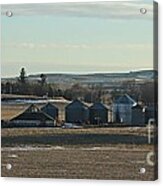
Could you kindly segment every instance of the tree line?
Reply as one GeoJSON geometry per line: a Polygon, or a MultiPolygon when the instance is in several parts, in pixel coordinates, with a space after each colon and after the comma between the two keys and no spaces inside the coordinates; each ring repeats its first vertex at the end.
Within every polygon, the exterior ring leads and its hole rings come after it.
{"type": "MultiPolygon", "coordinates": [[[[2,83],[1,84],[1,93],[6,94],[28,95],[42,96],[53,97],[64,97],[65,99],[72,100],[79,98],[84,101],[90,103],[100,101],[104,103],[110,104],[115,97],[122,93],[116,90],[111,91],[113,92],[108,93],[105,89],[100,86],[94,86],[84,87],[79,84],[78,83],[73,85],[69,88],[65,90],[58,88],[55,83],[47,83],[47,77],[46,75],[42,73],[39,78],[38,81],[34,82],[33,81],[29,81],[27,76],[26,73],[25,68],[21,68],[19,76],[16,82],[6,81],[8,82],[2,83]]],[[[126,82],[128,83],[122,85],[123,89],[123,93],[128,93],[131,97],[132,95],[135,100],[139,100],[142,101],[146,103],[153,103],[157,101],[157,82],[151,83],[146,83],[141,86],[136,86],[138,85],[133,82],[126,82]]]]}

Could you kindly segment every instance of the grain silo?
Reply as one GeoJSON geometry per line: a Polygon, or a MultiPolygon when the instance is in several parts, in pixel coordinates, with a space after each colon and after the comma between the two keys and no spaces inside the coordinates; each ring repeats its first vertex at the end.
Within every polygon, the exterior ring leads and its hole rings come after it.
{"type": "Polygon", "coordinates": [[[58,108],[54,105],[52,103],[48,103],[40,109],[42,110],[42,111],[50,116],[54,119],[56,119],[54,120],[58,119],[58,108]]]}
{"type": "Polygon", "coordinates": [[[88,122],[89,116],[89,112],[88,108],[84,103],[77,99],[75,100],[66,106],[65,111],[65,118],[66,122],[71,123],[78,123],[80,124],[88,122]]]}
{"type": "Polygon", "coordinates": [[[137,106],[133,106],[132,109],[132,119],[131,124],[137,126],[144,126],[145,124],[145,117],[146,109],[139,105],[135,105],[137,106]]]}
{"type": "Polygon", "coordinates": [[[136,105],[137,104],[136,101],[134,101],[128,94],[124,94],[126,95],[121,96],[116,99],[115,100],[113,104],[113,122],[119,123],[130,124],[131,124],[132,118],[132,107],[136,105]]]}
{"type": "Polygon", "coordinates": [[[96,103],[92,105],[89,109],[89,118],[90,124],[101,124],[108,123],[108,109],[101,103],[96,103]]]}

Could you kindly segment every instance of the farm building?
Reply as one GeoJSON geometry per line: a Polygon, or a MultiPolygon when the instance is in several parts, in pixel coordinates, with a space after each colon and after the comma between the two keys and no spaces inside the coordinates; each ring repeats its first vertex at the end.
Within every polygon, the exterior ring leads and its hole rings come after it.
{"type": "Polygon", "coordinates": [[[41,111],[38,107],[33,104],[29,106],[24,112],[17,116],[11,119],[10,122],[11,126],[16,127],[53,127],[54,125],[54,119],[45,113],[41,111]]]}
{"type": "Polygon", "coordinates": [[[115,100],[113,104],[113,122],[128,124],[131,124],[132,118],[132,107],[136,105],[137,104],[136,101],[133,100],[129,95],[125,94],[126,95],[121,96],[116,99],[115,100]]]}
{"type": "Polygon", "coordinates": [[[65,118],[66,122],[71,123],[84,123],[88,121],[89,117],[89,111],[87,106],[79,100],[77,99],[76,99],[65,107],[65,118]]]}
{"type": "Polygon", "coordinates": [[[54,119],[58,119],[58,108],[51,103],[47,103],[46,105],[41,108],[41,112],[42,111],[50,116],[54,119]]]}
{"type": "Polygon", "coordinates": [[[103,124],[108,122],[108,109],[101,103],[96,103],[92,105],[89,109],[89,118],[90,124],[103,124]]]}
{"type": "Polygon", "coordinates": [[[145,125],[145,119],[146,109],[139,105],[135,105],[137,106],[133,106],[132,109],[132,122],[131,120],[132,125],[137,125],[135,126],[141,125],[145,125]]]}
{"type": "Polygon", "coordinates": [[[146,107],[145,120],[147,124],[150,119],[154,119],[157,124],[157,117],[158,113],[157,108],[155,104],[151,104],[147,106],[146,107]]]}

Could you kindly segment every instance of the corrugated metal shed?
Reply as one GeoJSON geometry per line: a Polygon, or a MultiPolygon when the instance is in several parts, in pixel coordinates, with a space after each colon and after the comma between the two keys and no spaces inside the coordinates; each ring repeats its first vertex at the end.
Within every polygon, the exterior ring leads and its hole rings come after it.
{"type": "Polygon", "coordinates": [[[79,100],[77,99],[75,100],[66,106],[65,111],[65,116],[66,122],[73,123],[84,123],[88,121],[89,117],[89,111],[87,106],[82,102],[79,100]]]}
{"type": "Polygon", "coordinates": [[[113,106],[113,122],[128,124],[131,124],[132,116],[132,107],[136,105],[137,104],[135,100],[134,100],[127,94],[124,95],[119,97],[114,101],[113,106]]]}
{"type": "Polygon", "coordinates": [[[45,113],[40,110],[36,105],[33,104],[31,105],[22,113],[15,117],[10,120],[10,124],[11,122],[12,126],[19,127],[44,127],[42,126],[47,127],[53,127],[54,125],[54,119],[45,113]]]}
{"type": "Polygon", "coordinates": [[[47,103],[46,105],[41,108],[42,111],[50,116],[54,119],[57,119],[58,117],[58,111],[59,111],[57,107],[51,103],[47,103]]]}
{"type": "Polygon", "coordinates": [[[89,116],[90,124],[101,124],[108,123],[108,109],[101,103],[96,103],[92,105],[89,109],[89,116]]]}

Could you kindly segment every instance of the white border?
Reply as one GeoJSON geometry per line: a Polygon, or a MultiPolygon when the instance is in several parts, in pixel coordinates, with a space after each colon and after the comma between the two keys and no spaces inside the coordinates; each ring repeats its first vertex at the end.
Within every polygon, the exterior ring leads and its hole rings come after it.
{"type": "MultiPolygon", "coordinates": [[[[1,4],[10,4],[15,3],[13,4],[22,3],[43,3],[58,2],[88,2],[103,1],[110,1],[108,0],[1,0],[1,4]]],[[[112,1],[133,1],[131,0],[109,0],[112,1]]],[[[142,0],[137,0],[140,1],[142,0]]]]}
{"type": "MultiPolygon", "coordinates": [[[[83,184],[87,186],[91,184],[98,185],[103,185],[108,186],[108,184],[111,186],[123,186],[123,185],[127,186],[132,184],[133,185],[138,185],[136,184],[143,185],[151,185],[155,184],[159,185],[163,185],[163,180],[162,176],[163,172],[163,165],[162,161],[163,153],[163,149],[161,144],[163,143],[163,121],[161,115],[163,103],[163,100],[161,95],[163,87],[163,82],[162,84],[163,76],[163,55],[162,48],[163,50],[162,43],[162,37],[160,33],[163,33],[163,21],[161,22],[160,20],[163,19],[163,8],[162,10],[163,5],[163,1],[161,0],[156,0],[159,4],[159,51],[160,51],[159,56],[159,180],[155,182],[151,182],[123,181],[112,181],[108,180],[108,181],[87,180],[76,180],[46,179],[41,179],[13,178],[0,178],[0,185],[3,186],[17,186],[18,184],[22,184],[26,186],[34,186],[53,185],[58,186],[56,185],[65,186],[77,186],[75,185],[83,186],[83,184]]],[[[76,2],[99,1],[103,1],[101,0],[51,0],[1,0],[0,4],[6,4],[27,3],[39,3],[58,2],[76,2]]],[[[123,0],[119,0],[117,1],[121,1],[123,0]]],[[[111,0],[114,1],[116,0],[111,0]]]]}

